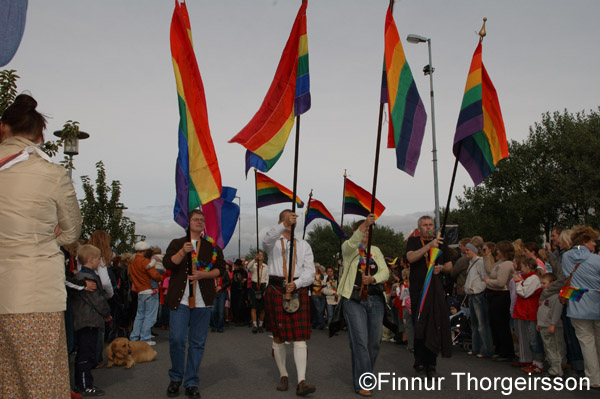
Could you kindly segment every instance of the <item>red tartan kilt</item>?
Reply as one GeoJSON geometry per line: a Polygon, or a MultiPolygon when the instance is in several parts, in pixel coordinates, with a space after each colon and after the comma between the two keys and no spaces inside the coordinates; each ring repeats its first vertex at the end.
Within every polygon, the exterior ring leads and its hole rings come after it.
{"type": "Polygon", "coordinates": [[[299,295],[300,307],[297,312],[292,314],[288,313],[283,310],[283,298],[282,293],[284,293],[283,287],[276,287],[272,285],[268,285],[265,292],[265,321],[267,330],[273,333],[274,337],[278,337],[283,341],[291,342],[296,341],[304,341],[310,339],[311,335],[310,320],[310,302],[308,292],[308,287],[301,288],[296,291],[299,295]]]}

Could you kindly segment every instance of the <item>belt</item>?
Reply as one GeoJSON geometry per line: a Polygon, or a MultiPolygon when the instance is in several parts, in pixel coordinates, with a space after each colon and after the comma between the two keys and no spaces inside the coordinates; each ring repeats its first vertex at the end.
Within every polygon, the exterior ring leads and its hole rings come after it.
{"type": "MultiPolygon", "coordinates": [[[[287,280],[283,277],[277,276],[269,276],[269,285],[280,286],[281,286],[285,285],[286,281],[287,280]]],[[[296,280],[299,278],[295,278],[292,280],[296,280]]]]}

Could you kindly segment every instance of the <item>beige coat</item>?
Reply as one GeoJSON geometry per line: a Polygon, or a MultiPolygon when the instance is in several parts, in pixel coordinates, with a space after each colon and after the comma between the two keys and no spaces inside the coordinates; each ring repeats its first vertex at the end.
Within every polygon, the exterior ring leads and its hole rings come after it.
{"type": "MultiPolygon", "coordinates": [[[[0,172],[0,314],[4,314],[63,311],[66,307],[65,273],[64,257],[58,246],[74,242],[80,237],[82,218],[74,189],[66,170],[62,166],[50,163],[34,152],[29,159],[0,172]],[[58,224],[63,233],[56,238],[54,231],[58,224]]],[[[33,142],[21,137],[9,137],[0,144],[0,159],[19,152],[27,146],[36,146],[33,142]]]]}

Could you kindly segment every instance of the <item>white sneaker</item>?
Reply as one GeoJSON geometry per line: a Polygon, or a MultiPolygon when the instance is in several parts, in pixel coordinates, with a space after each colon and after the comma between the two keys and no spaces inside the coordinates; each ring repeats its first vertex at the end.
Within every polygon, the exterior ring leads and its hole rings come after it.
{"type": "Polygon", "coordinates": [[[151,346],[157,345],[156,344],[156,342],[154,341],[142,341],[144,342],[151,346]]]}

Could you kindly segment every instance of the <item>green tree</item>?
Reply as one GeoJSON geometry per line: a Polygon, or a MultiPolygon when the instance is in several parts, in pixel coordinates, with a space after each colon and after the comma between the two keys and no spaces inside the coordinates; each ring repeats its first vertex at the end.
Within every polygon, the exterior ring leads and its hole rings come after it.
{"type": "Polygon", "coordinates": [[[6,109],[14,100],[17,95],[17,80],[20,76],[16,75],[16,70],[2,70],[0,73],[0,117],[6,109]]]}
{"type": "Polygon", "coordinates": [[[499,162],[496,170],[480,186],[464,188],[463,197],[458,198],[458,209],[450,212],[449,219],[451,223],[459,224],[460,236],[482,235],[485,239],[494,241],[521,238],[527,241],[539,241],[542,235],[548,236],[553,225],[560,224],[570,226],[583,223],[597,227],[600,223],[600,197],[598,191],[600,176],[596,170],[597,158],[600,151],[600,113],[592,111],[589,115],[584,112],[573,114],[566,111],[544,114],[540,122],[531,127],[528,138],[522,143],[512,141],[509,145],[510,157],[499,162]]]}
{"type": "MultiPolygon", "coordinates": [[[[341,254],[341,242],[328,223],[323,225],[317,225],[313,230],[308,233],[307,241],[311,246],[315,261],[325,266],[333,266],[337,265],[337,259],[341,254]]],[[[375,225],[373,231],[372,245],[379,247],[384,256],[394,258],[403,254],[405,249],[405,240],[404,235],[400,232],[395,232],[391,227],[375,225]]],[[[352,231],[350,226],[346,225],[342,227],[348,236],[352,236],[352,231]]]]}
{"type": "Polygon", "coordinates": [[[121,182],[113,180],[109,187],[106,181],[106,174],[103,162],[100,161],[96,163],[97,172],[96,185],[95,189],[88,176],[82,176],[84,195],[84,199],[80,200],[81,211],[83,217],[82,236],[87,239],[94,230],[104,230],[111,236],[111,245],[118,253],[131,252],[136,241],[135,228],[135,223],[125,216],[123,216],[123,210],[127,208],[120,202],[121,188],[121,182]]]}

